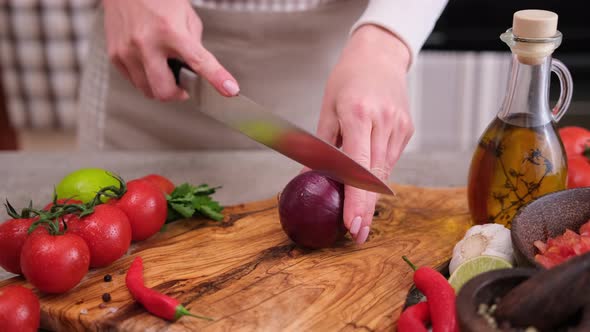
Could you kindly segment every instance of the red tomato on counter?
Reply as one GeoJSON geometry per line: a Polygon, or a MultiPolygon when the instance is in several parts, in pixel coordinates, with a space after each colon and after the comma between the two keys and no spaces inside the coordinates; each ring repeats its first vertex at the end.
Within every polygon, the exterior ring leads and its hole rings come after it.
{"type": "Polygon", "coordinates": [[[120,209],[112,205],[102,204],[95,207],[92,214],[79,218],[73,218],[67,223],[68,227],[68,232],[80,236],[87,243],[90,253],[90,267],[101,267],[108,266],[126,253],[131,243],[132,232],[130,223],[126,214],[120,209]]]}
{"type": "Polygon", "coordinates": [[[590,187],[590,163],[587,157],[581,155],[577,156],[568,157],[568,188],[590,187]]]}
{"type": "Polygon", "coordinates": [[[568,167],[568,188],[585,187],[590,186],[590,130],[580,127],[570,126],[559,129],[559,134],[564,146],[567,155],[568,167]]]}
{"type": "Polygon", "coordinates": [[[7,286],[0,289],[0,331],[36,332],[40,324],[40,304],[36,295],[29,289],[22,286],[14,285],[16,286],[7,286]]]}
{"type": "Polygon", "coordinates": [[[88,246],[84,240],[76,234],[68,233],[61,235],[51,235],[45,227],[40,227],[27,237],[22,249],[20,259],[22,272],[26,279],[34,286],[41,291],[47,293],[64,293],[76,286],[83,278],[89,270],[90,254],[88,246]]]}
{"type": "Polygon", "coordinates": [[[34,218],[29,218],[27,219],[11,219],[0,224],[0,266],[9,272],[16,274],[21,274],[20,259],[21,250],[28,236],[28,230],[34,221],[34,218]]]}
{"type": "Polygon", "coordinates": [[[564,128],[559,129],[559,134],[563,143],[565,149],[568,156],[581,155],[583,154],[587,147],[590,147],[590,130],[580,127],[573,126],[563,127],[564,128]]]}
{"type": "Polygon", "coordinates": [[[170,194],[174,191],[175,187],[174,183],[167,178],[163,176],[156,174],[149,174],[139,179],[142,179],[147,181],[155,185],[162,190],[165,194],[170,194]]]}
{"type": "Polygon", "coordinates": [[[128,216],[132,231],[132,241],[138,241],[145,240],[158,232],[165,223],[167,215],[167,202],[163,192],[157,187],[145,180],[139,179],[128,181],[126,193],[119,199],[109,201],[109,204],[113,204],[124,212],[128,216]]]}

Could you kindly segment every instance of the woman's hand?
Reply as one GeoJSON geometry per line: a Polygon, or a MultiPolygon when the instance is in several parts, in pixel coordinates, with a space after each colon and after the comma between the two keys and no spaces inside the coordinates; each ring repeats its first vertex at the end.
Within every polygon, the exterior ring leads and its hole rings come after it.
{"type": "MultiPolygon", "coordinates": [[[[406,75],[410,57],[408,49],[399,39],[389,32],[373,25],[364,25],[353,33],[328,81],[324,97],[317,133],[319,137],[339,147],[346,153],[381,179],[386,181],[413,133],[414,128],[408,110],[406,75]]],[[[349,231],[359,244],[366,242],[372,221],[376,200],[376,194],[346,185],[344,208],[344,222],[349,231]]]]}
{"type": "Polygon", "coordinates": [[[228,71],[222,67],[213,55],[201,45],[202,24],[188,0],[135,0],[131,1],[103,0],[104,10],[104,21],[109,58],[120,72],[148,97],[163,101],[187,99],[187,93],[177,86],[171,71],[167,64],[167,59],[173,57],[181,59],[210,83],[224,96],[234,96],[240,91],[236,81],[228,71]]]}

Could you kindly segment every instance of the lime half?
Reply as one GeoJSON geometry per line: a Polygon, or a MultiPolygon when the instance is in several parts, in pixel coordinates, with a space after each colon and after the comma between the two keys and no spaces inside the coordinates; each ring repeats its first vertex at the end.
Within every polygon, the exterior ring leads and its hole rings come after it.
{"type": "Polygon", "coordinates": [[[458,266],[454,272],[450,277],[448,281],[455,290],[457,294],[462,286],[472,278],[482,273],[493,270],[509,268],[512,268],[512,264],[508,261],[500,257],[483,255],[467,260],[458,266]]]}

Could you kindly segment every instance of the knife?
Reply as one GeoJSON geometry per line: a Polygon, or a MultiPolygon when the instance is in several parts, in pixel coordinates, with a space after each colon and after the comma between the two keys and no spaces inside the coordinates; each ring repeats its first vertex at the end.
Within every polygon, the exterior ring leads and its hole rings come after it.
{"type": "Polygon", "coordinates": [[[200,85],[199,76],[184,63],[176,59],[168,59],[168,64],[174,75],[177,85],[185,89],[191,98],[199,100],[198,107],[199,111],[231,128],[305,166],[339,182],[364,190],[389,195],[395,195],[392,189],[371,172],[337,148],[262,107],[242,94],[232,97],[226,97],[221,95],[209,84],[200,85]]]}

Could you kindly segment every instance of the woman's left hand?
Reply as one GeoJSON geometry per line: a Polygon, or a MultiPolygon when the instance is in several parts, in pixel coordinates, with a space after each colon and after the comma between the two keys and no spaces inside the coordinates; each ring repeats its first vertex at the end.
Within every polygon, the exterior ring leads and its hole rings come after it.
{"type": "MultiPolygon", "coordinates": [[[[391,33],[374,25],[364,25],[357,29],[350,38],[328,80],[324,96],[317,132],[319,137],[339,147],[352,158],[371,171],[385,182],[412,135],[414,130],[408,107],[406,76],[410,58],[409,50],[404,43],[391,33]]],[[[358,244],[364,243],[368,237],[375,207],[377,194],[352,187],[345,186],[344,223],[351,234],[358,244]]]]}

